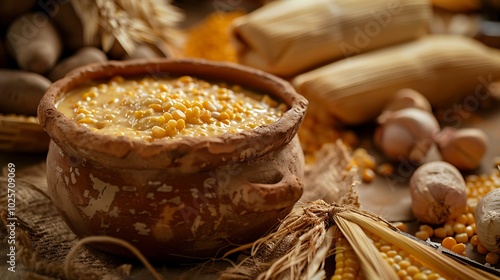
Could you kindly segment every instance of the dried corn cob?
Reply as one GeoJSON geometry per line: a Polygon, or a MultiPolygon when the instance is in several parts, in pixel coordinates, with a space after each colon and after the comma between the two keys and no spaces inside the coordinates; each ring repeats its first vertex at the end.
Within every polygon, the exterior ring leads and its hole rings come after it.
{"type": "MultiPolygon", "coordinates": [[[[423,39],[342,60],[303,74],[296,77],[293,82],[298,91],[310,99],[322,104],[335,116],[342,122],[350,124],[357,124],[373,120],[378,116],[386,103],[400,88],[412,88],[423,94],[434,107],[444,107],[455,102],[460,106],[459,101],[467,95],[471,98],[467,102],[475,103],[488,98],[488,92],[484,91],[489,83],[500,78],[500,51],[489,48],[474,40],[462,36],[446,35],[429,35],[423,39]]],[[[455,121],[452,115],[447,115],[445,121],[455,121]]]]}

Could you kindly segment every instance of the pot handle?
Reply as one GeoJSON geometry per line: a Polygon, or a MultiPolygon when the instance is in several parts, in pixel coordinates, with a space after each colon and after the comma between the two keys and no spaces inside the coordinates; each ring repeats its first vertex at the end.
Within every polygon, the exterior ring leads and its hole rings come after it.
{"type": "Polygon", "coordinates": [[[246,178],[242,179],[241,183],[237,192],[233,194],[233,202],[235,206],[240,207],[249,212],[260,212],[284,209],[292,206],[301,196],[303,192],[303,183],[301,179],[287,170],[286,174],[280,174],[281,178],[277,183],[256,183],[252,182],[246,178]]]}

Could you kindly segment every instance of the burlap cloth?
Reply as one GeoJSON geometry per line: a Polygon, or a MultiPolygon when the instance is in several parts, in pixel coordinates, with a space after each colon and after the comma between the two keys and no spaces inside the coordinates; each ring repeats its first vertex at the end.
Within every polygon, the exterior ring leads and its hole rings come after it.
{"type": "MultiPolygon", "coordinates": [[[[47,188],[45,178],[45,165],[43,161],[35,165],[16,171],[16,195],[15,214],[17,219],[16,234],[16,272],[7,271],[6,262],[2,260],[0,279],[69,279],[64,270],[64,262],[69,251],[79,240],[67,226],[47,195],[47,188]]],[[[305,183],[306,187],[303,196],[295,207],[300,207],[310,200],[321,199],[328,201],[339,201],[340,198],[352,184],[352,179],[347,178],[344,168],[350,159],[349,153],[341,143],[326,147],[320,152],[321,156],[315,165],[307,168],[305,183]]],[[[72,262],[70,279],[153,279],[152,275],[138,262],[118,258],[83,246],[72,262]]],[[[221,272],[235,263],[238,258],[237,254],[226,260],[210,260],[204,263],[187,265],[155,264],[155,269],[167,279],[218,279],[221,272]]],[[[0,181],[0,208],[2,224],[2,257],[6,256],[8,248],[6,226],[7,222],[7,173],[4,167],[0,181]]]]}

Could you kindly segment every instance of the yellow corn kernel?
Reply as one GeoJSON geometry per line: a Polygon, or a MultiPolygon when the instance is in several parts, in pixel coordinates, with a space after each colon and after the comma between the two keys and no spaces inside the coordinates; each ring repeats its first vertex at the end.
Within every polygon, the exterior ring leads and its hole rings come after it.
{"type": "Polygon", "coordinates": [[[178,131],[175,129],[171,129],[173,130],[168,130],[167,133],[168,136],[173,137],[178,134],[178,131]]]}
{"type": "Polygon", "coordinates": [[[145,111],[139,110],[138,110],[134,112],[134,117],[137,119],[143,118],[145,115],[145,111]]]}
{"type": "Polygon", "coordinates": [[[179,110],[175,110],[172,114],[173,119],[177,120],[182,119],[186,119],[186,115],[181,111],[179,110]]]}
{"type": "Polygon", "coordinates": [[[413,280],[428,280],[428,279],[427,275],[421,272],[419,272],[414,275],[413,276],[413,280]]]}
{"type": "Polygon", "coordinates": [[[466,234],[468,233],[462,232],[464,233],[459,233],[455,235],[455,240],[459,243],[467,243],[469,238],[470,237],[466,234]]]}
{"type": "Polygon", "coordinates": [[[401,231],[405,232],[406,230],[406,225],[402,222],[395,222],[391,224],[393,225],[393,226],[397,228],[401,231]]]}
{"type": "Polygon", "coordinates": [[[162,112],[163,110],[162,105],[155,103],[156,104],[151,104],[147,107],[152,109],[156,112],[162,112]]]}
{"type": "Polygon", "coordinates": [[[198,107],[200,110],[204,108],[202,103],[199,101],[197,100],[193,102],[192,107],[195,108],[193,107],[198,107]]]}
{"type": "Polygon", "coordinates": [[[470,240],[471,245],[476,246],[478,246],[479,242],[480,243],[479,239],[477,235],[473,235],[470,240]]]}
{"type": "Polygon", "coordinates": [[[394,168],[391,164],[387,163],[383,163],[377,167],[377,173],[383,176],[389,176],[393,174],[394,172],[394,168]]]}
{"type": "Polygon", "coordinates": [[[237,112],[245,112],[246,110],[241,104],[237,103],[235,103],[233,107],[234,107],[234,111],[237,112]]]}
{"type": "Polygon", "coordinates": [[[244,118],[239,114],[235,114],[234,116],[234,120],[238,122],[244,121],[243,120],[244,118]]]}
{"type": "Polygon", "coordinates": [[[151,130],[153,137],[158,138],[162,138],[166,136],[167,134],[166,130],[161,127],[157,126],[154,126],[151,130]]]}
{"type": "Polygon", "coordinates": [[[94,120],[90,118],[86,117],[88,118],[83,118],[78,120],[77,123],[82,124],[93,124],[94,122],[94,120]]]}
{"type": "Polygon", "coordinates": [[[362,181],[366,183],[371,183],[375,178],[375,174],[373,170],[369,168],[363,168],[362,173],[362,181]]]}
{"type": "Polygon", "coordinates": [[[490,250],[486,249],[486,248],[480,241],[476,247],[477,252],[482,255],[485,255],[490,252],[488,251],[490,250]]]}
{"type": "Polygon", "coordinates": [[[500,257],[498,253],[490,252],[488,253],[487,253],[485,257],[485,261],[491,265],[495,265],[499,263],[500,259],[500,257]]]}
{"type": "Polygon", "coordinates": [[[465,225],[462,223],[456,223],[453,225],[453,229],[455,233],[464,233],[465,231],[465,225]]]}
{"type": "Polygon", "coordinates": [[[167,123],[165,127],[166,130],[175,130],[175,129],[177,125],[177,121],[173,119],[170,119],[167,123]]]}
{"type": "Polygon", "coordinates": [[[468,236],[469,237],[473,236],[475,233],[475,224],[471,224],[473,225],[469,225],[465,227],[465,232],[468,236]]]}
{"type": "Polygon", "coordinates": [[[447,234],[447,236],[451,236],[454,235],[455,231],[454,233],[453,225],[448,223],[445,223],[445,225],[443,227],[445,230],[447,234]]]}
{"type": "Polygon", "coordinates": [[[121,76],[113,76],[115,77],[111,78],[110,82],[118,83],[122,83],[126,80],[121,76]]]}
{"type": "Polygon", "coordinates": [[[165,112],[163,115],[163,117],[164,117],[166,121],[168,121],[172,119],[173,119],[172,113],[171,115],[169,112],[165,112]]]}
{"type": "Polygon", "coordinates": [[[451,250],[452,247],[457,244],[457,240],[456,242],[455,238],[449,236],[449,237],[444,238],[441,243],[443,247],[444,247],[451,250]]]}
{"type": "Polygon", "coordinates": [[[451,251],[455,252],[456,253],[461,255],[465,255],[466,245],[463,243],[458,243],[453,246],[452,245],[451,251]]]}
{"type": "Polygon", "coordinates": [[[220,114],[218,119],[221,121],[230,119],[229,118],[229,116],[227,112],[223,112],[221,113],[220,114]]]}
{"type": "Polygon", "coordinates": [[[439,227],[434,230],[434,235],[439,238],[441,238],[441,239],[446,237],[447,235],[447,233],[445,229],[443,228],[445,227],[439,227]]]}
{"type": "Polygon", "coordinates": [[[412,276],[420,272],[420,269],[416,266],[414,265],[410,265],[406,270],[408,273],[408,275],[412,276]]]}
{"type": "Polygon", "coordinates": [[[431,237],[434,235],[434,231],[433,228],[428,225],[421,225],[419,228],[419,229],[427,232],[430,238],[431,237]]]}
{"type": "Polygon", "coordinates": [[[179,81],[183,83],[189,83],[193,82],[193,78],[190,76],[181,76],[183,77],[179,77],[178,80],[179,81]]]}
{"type": "Polygon", "coordinates": [[[173,106],[177,109],[183,112],[185,112],[187,108],[183,103],[178,102],[173,106]]]}
{"type": "Polygon", "coordinates": [[[206,99],[203,103],[203,107],[208,110],[212,112],[213,112],[217,111],[217,107],[211,102],[207,100],[206,99]]]}
{"type": "Polygon", "coordinates": [[[190,124],[197,125],[195,124],[199,124],[201,123],[199,118],[198,118],[194,116],[188,116],[190,117],[186,117],[186,122],[190,124]]]}
{"type": "Polygon", "coordinates": [[[200,118],[204,123],[210,123],[211,121],[211,114],[209,110],[205,110],[201,113],[200,118]]]}
{"type": "Polygon", "coordinates": [[[181,130],[185,128],[186,122],[182,119],[180,119],[176,121],[176,128],[179,130],[181,130]]]}
{"type": "Polygon", "coordinates": [[[91,112],[81,107],[79,107],[76,112],[78,114],[82,113],[83,114],[91,114],[91,112]]]}
{"type": "Polygon", "coordinates": [[[166,120],[164,116],[163,115],[157,118],[158,123],[162,124],[166,122],[166,120]]]}
{"type": "Polygon", "coordinates": [[[415,233],[415,237],[419,238],[417,239],[427,240],[429,237],[429,233],[427,231],[423,230],[420,230],[415,233]]]}
{"type": "Polygon", "coordinates": [[[201,108],[197,106],[192,106],[194,107],[188,109],[191,109],[192,112],[195,117],[199,118],[201,114],[201,108]]]}

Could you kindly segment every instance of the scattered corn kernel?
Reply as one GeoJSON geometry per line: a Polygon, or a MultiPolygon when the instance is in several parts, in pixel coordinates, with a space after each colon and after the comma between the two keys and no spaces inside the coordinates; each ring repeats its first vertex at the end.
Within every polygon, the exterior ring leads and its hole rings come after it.
{"type": "Polygon", "coordinates": [[[443,238],[447,237],[447,233],[445,229],[443,228],[445,227],[439,227],[434,230],[434,235],[438,238],[443,238]]]}
{"type": "Polygon", "coordinates": [[[457,244],[457,240],[456,242],[455,238],[451,237],[447,237],[442,240],[442,246],[446,248],[451,250],[452,247],[457,244]]]}
{"type": "Polygon", "coordinates": [[[477,252],[480,254],[484,255],[488,253],[489,251],[489,250],[485,248],[483,244],[479,242],[479,243],[476,248],[477,252]]]}
{"type": "Polygon", "coordinates": [[[478,246],[479,242],[480,243],[479,239],[477,235],[473,235],[470,240],[471,245],[476,246],[478,246]]]}
{"type": "Polygon", "coordinates": [[[419,228],[419,229],[427,232],[430,238],[431,237],[434,235],[434,231],[433,228],[428,225],[421,225],[419,228]]]}
{"type": "Polygon", "coordinates": [[[452,251],[458,254],[463,255],[465,254],[466,245],[463,243],[458,243],[454,245],[453,245],[451,249],[451,251],[452,251]]]}
{"type": "Polygon", "coordinates": [[[415,235],[418,238],[425,241],[426,240],[430,237],[428,232],[424,230],[420,230],[416,232],[415,235]]]}
{"type": "Polygon", "coordinates": [[[393,226],[404,232],[406,232],[406,225],[402,222],[396,222],[391,224],[393,225],[393,226]]]}
{"type": "Polygon", "coordinates": [[[492,265],[495,265],[499,263],[500,258],[498,253],[490,252],[486,254],[485,259],[486,262],[492,265]]]}
{"type": "Polygon", "coordinates": [[[459,243],[467,243],[469,238],[467,234],[468,233],[462,232],[464,233],[459,233],[455,235],[455,240],[459,243]]]}
{"type": "Polygon", "coordinates": [[[391,164],[387,163],[382,163],[384,164],[380,164],[377,168],[377,173],[383,176],[389,176],[393,174],[394,172],[394,168],[391,164]]]}

